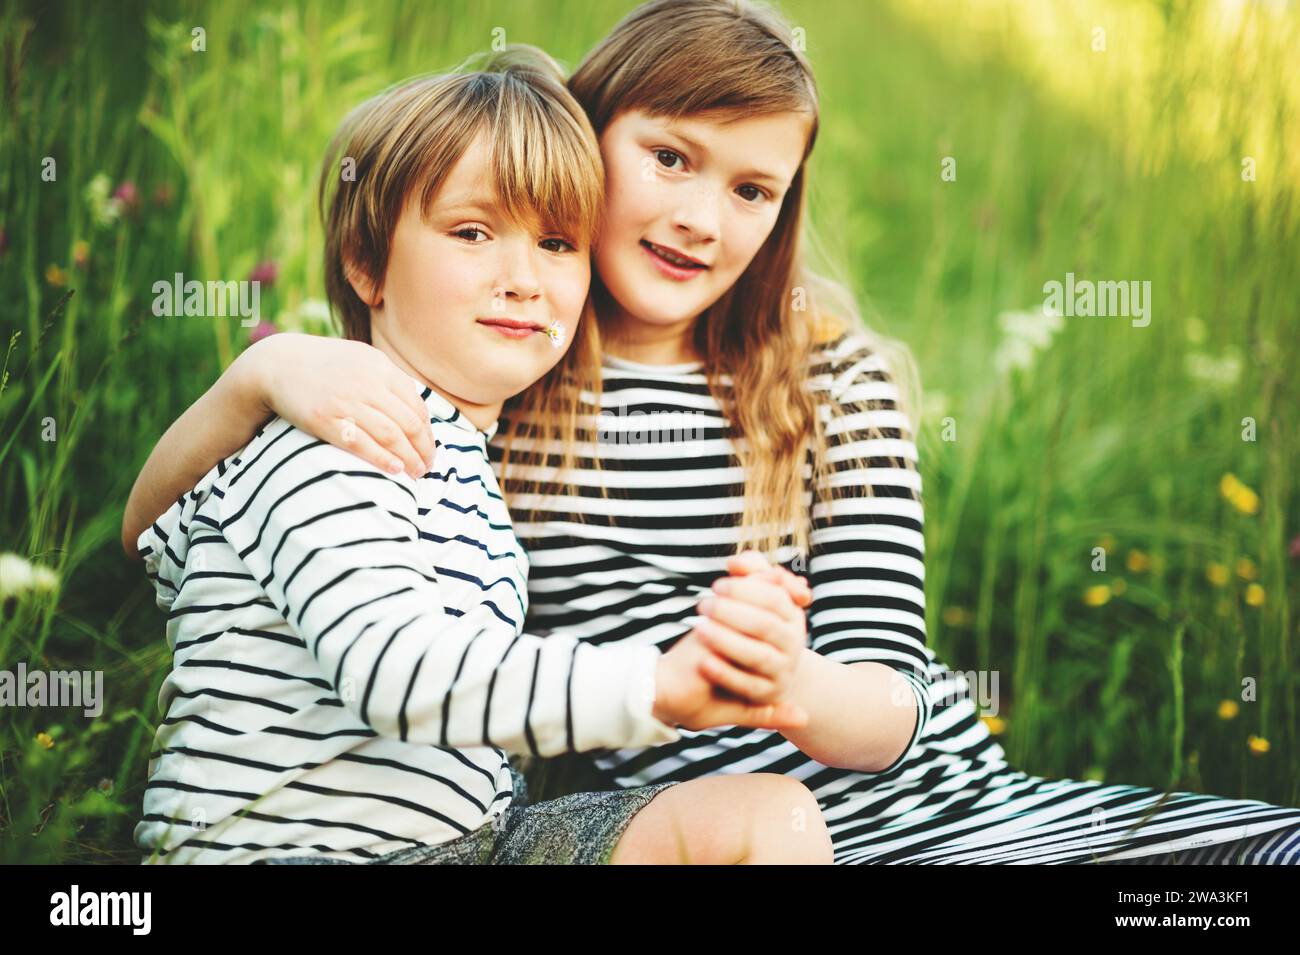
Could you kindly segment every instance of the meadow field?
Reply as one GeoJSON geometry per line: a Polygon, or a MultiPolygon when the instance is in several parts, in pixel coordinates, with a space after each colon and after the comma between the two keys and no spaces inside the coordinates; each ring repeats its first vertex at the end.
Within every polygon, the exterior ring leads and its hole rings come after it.
{"type": "MultiPolygon", "coordinates": [[[[1300,476],[1300,9],[1291,3],[1123,0],[789,0],[783,4],[819,77],[822,131],[812,159],[810,216],[819,262],[848,281],[870,326],[910,347],[919,370],[918,435],[926,514],[928,640],[952,668],[998,677],[985,719],[1016,767],[1039,775],[1084,777],[1300,805],[1300,476]],[[1044,311],[1050,283],[1123,282],[1143,291],[1141,315],[1044,311]]],[[[328,331],[314,185],[328,136],[350,106],[409,74],[449,68],[500,40],[541,45],[569,68],[628,10],[628,0],[442,0],[432,3],[102,3],[13,0],[0,11],[0,369],[0,667],[102,672],[102,712],[7,705],[0,709],[0,862],[130,862],[168,650],[149,582],[118,544],[123,506],[137,471],[162,431],[255,336],[278,330],[328,331]],[[202,280],[261,280],[261,323],[154,314],[154,284],[178,274],[202,280]]]]}

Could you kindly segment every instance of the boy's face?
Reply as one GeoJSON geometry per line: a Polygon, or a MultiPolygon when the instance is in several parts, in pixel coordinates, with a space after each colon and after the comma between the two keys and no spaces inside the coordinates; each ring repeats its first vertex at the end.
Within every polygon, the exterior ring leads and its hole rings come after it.
{"type": "Polygon", "coordinates": [[[391,241],[388,265],[381,289],[371,291],[354,277],[353,287],[371,306],[372,342],[403,368],[455,403],[481,429],[496,419],[503,401],[534,383],[557,363],[573,338],[590,283],[589,251],[577,238],[547,231],[535,220],[523,228],[511,222],[496,204],[496,192],[491,182],[486,139],[480,135],[446,177],[425,219],[419,214],[417,189],[402,212],[391,241]],[[555,345],[545,331],[554,319],[563,324],[561,348],[555,345]]]}

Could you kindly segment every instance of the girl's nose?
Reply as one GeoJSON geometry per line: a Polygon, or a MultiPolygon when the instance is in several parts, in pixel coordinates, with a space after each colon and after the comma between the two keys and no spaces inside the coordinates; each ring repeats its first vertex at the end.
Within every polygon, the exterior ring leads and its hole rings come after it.
{"type": "Polygon", "coordinates": [[[718,239],[720,231],[719,196],[717,187],[701,186],[691,191],[675,210],[671,219],[674,230],[690,236],[695,242],[712,242],[718,239]]]}

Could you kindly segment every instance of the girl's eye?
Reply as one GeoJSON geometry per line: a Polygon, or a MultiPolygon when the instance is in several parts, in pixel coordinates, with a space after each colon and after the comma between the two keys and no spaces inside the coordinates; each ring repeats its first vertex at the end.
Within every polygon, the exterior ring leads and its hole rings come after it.
{"type": "Polygon", "coordinates": [[[477,235],[482,235],[486,240],[486,231],[475,227],[468,227],[456,231],[453,234],[474,244],[479,244],[472,236],[477,235]]]}
{"type": "Polygon", "coordinates": [[[741,185],[737,190],[747,202],[754,203],[758,198],[762,198],[766,195],[760,188],[751,184],[741,185]],[[747,189],[753,195],[742,192],[747,189]]]}
{"type": "Polygon", "coordinates": [[[682,157],[674,151],[666,148],[662,148],[655,151],[656,157],[660,164],[669,169],[674,169],[674,161],[682,159],[682,157]]]}
{"type": "Polygon", "coordinates": [[[555,238],[542,239],[540,245],[548,251],[557,252],[572,251],[576,251],[576,247],[567,241],[557,237],[555,238]],[[559,246],[559,248],[551,248],[552,245],[559,246]]]}

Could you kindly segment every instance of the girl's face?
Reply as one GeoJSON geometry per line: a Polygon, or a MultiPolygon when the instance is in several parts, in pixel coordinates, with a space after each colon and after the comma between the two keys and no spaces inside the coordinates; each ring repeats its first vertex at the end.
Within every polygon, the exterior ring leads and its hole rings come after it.
{"type": "Polygon", "coordinates": [[[358,294],[371,304],[372,340],[396,361],[460,405],[484,406],[484,420],[491,420],[499,403],[535,382],[559,361],[576,331],[590,282],[589,248],[577,238],[546,229],[535,220],[525,225],[511,221],[500,207],[488,169],[489,157],[486,139],[480,135],[446,176],[426,216],[418,208],[418,192],[413,190],[395,228],[383,287],[376,291],[358,287],[358,294]],[[553,342],[545,330],[554,320],[562,324],[564,333],[553,342]]]}
{"type": "Polygon", "coordinates": [[[610,317],[616,326],[643,323],[658,326],[683,325],[684,334],[694,319],[723,295],[740,277],[773,229],[785,195],[803,158],[811,121],[807,114],[792,112],[749,117],[723,122],[700,116],[675,120],[638,111],[620,113],[599,137],[607,176],[605,221],[595,255],[598,273],[623,313],[610,317]]]}

